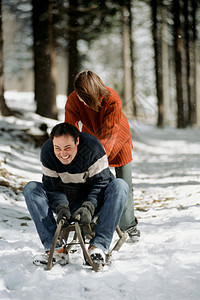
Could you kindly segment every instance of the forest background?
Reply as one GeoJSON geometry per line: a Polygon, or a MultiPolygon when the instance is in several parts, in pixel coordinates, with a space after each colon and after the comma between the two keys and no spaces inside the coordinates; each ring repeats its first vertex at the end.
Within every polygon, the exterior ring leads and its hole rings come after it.
{"type": "Polygon", "coordinates": [[[0,0],[0,113],[5,116],[15,114],[11,107],[7,106],[4,96],[4,92],[10,90],[16,90],[20,92],[34,92],[37,113],[42,116],[54,119],[58,118],[58,110],[56,100],[58,94],[64,94],[68,96],[73,89],[73,79],[78,72],[84,69],[89,69],[97,73],[103,80],[106,85],[115,89],[121,97],[124,111],[127,117],[156,125],[162,128],[167,125],[183,128],[190,126],[200,127],[200,62],[200,10],[198,1],[192,0],[159,0],[140,1],[128,0],[113,1],[105,0],[100,1],[78,0],[8,0],[0,0]]]}

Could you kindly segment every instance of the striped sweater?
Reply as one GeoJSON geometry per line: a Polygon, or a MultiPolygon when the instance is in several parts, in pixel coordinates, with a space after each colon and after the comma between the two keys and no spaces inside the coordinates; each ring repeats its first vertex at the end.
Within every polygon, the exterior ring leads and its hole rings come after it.
{"type": "Polygon", "coordinates": [[[106,151],[108,157],[109,165],[113,167],[117,167],[122,166],[132,161],[132,155],[131,151],[132,147],[132,139],[128,122],[122,110],[122,104],[119,96],[112,88],[106,87],[110,94],[106,102],[103,98],[101,105],[100,112],[96,112],[79,100],[75,92],[75,91],[70,94],[67,100],[65,107],[65,122],[78,126],[78,122],[81,121],[83,125],[82,130],[84,132],[90,133],[98,138],[104,147],[106,151]]]}
{"type": "Polygon", "coordinates": [[[40,157],[43,176],[43,186],[47,194],[49,200],[49,204],[54,210],[58,204],[69,204],[75,201],[90,201],[96,209],[100,200],[101,201],[104,195],[104,191],[110,181],[112,181],[114,177],[109,168],[106,154],[104,149],[98,139],[91,135],[86,133],[81,133],[80,135],[77,153],[75,157],[70,164],[64,165],[57,158],[54,153],[52,141],[49,140],[44,143],[41,149],[40,157]]]}

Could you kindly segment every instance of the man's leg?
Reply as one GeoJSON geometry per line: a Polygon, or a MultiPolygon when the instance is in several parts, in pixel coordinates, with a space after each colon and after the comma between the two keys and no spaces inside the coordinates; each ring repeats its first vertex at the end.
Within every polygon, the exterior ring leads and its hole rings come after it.
{"type": "Polygon", "coordinates": [[[39,236],[41,241],[44,246],[45,250],[47,251],[50,249],[53,238],[55,233],[56,227],[56,222],[51,209],[49,208],[47,195],[42,186],[42,183],[36,182],[29,182],[25,187],[23,192],[28,209],[32,218],[34,222],[39,236]]]}
{"type": "Polygon", "coordinates": [[[124,179],[128,184],[129,186],[129,191],[125,206],[123,213],[120,220],[119,225],[122,231],[124,231],[131,227],[135,226],[136,224],[136,222],[134,214],[134,204],[133,193],[132,174],[132,162],[129,163],[123,166],[116,168],[115,169],[116,173],[116,177],[124,179]]]}
{"type": "Polygon", "coordinates": [[[112,240],[114,232],[115,231],[123,211],[127,196],[128,192],[128,184],[124,180],[120,179],[115,179],[109,183],[106,189],[104,197],[104,203],[100,211],[99,217],[96,230],[96,235],[90,242],[90,244],[102,250],[106,253],[108,252],[110,244],[112,240]]]}

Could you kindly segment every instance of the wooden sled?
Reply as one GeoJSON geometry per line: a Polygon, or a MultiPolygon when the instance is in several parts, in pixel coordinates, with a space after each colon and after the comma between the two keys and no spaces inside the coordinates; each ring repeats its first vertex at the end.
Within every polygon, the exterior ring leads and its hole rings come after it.
{"type": "MultiPolygon", "coordinates": [[[[104,265],[94,263],[90,257],[90,256],[86,247],[87,246],[85,241],[87,237],[88,238],[90,239],[95,236],[95,231],[96,223],[93,219],[93,222],[88,226],[84,226],[79,223],[80,217],[81,216],[77,216],[77,219],[78,220],[66,227],[62,228],[65,222],[66,221],[62,218],[57,226],[57,227],[52,243],[47,264],[46,269],[46,270],[50,270],[53,266],[53,256],[56,245],[59,241],[64,240],[66,244],[66,248],[68,252],[71,250],[74,245],[80,244],[83,254],[85,260],[96,272],[102,269],[104,265]],[[68,242],[70,232],[73,232],[73,238],[69,241],[68,242]]],[[[118,235],[119,238],[112,249],[111,249],[107,255],[107,261],[109,257],[110,256],[111,256],[112,251],[118,251],[126,240],[127,238],[127,234],[122,232],[119,226],[117,226],[116,231],[118,235]]]]}

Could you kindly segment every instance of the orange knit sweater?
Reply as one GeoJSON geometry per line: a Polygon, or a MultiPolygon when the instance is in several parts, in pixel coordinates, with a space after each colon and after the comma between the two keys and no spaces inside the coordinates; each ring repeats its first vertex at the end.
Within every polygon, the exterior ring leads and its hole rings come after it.
{"type": "Polygon", "coordinates": [[[92,134],[100,140],[106,151],[108,157],[109,165],[113,167],[117,167],[122,166],[132,161],[132,155],[131,151],[132,147],[132,139],[128,122],[122,110],[122,104],[119,95],[112,89],[107,87],[110,94],[106,102],[103,98],[99,112],[93,110],[87,106],[81,101],[78,98],[75,91],[70,94],[67,100],[65,107],[65,122],[67,122],[78,127],[78,122],[81,121],[83,125],[82,131],[92,134]]]}

